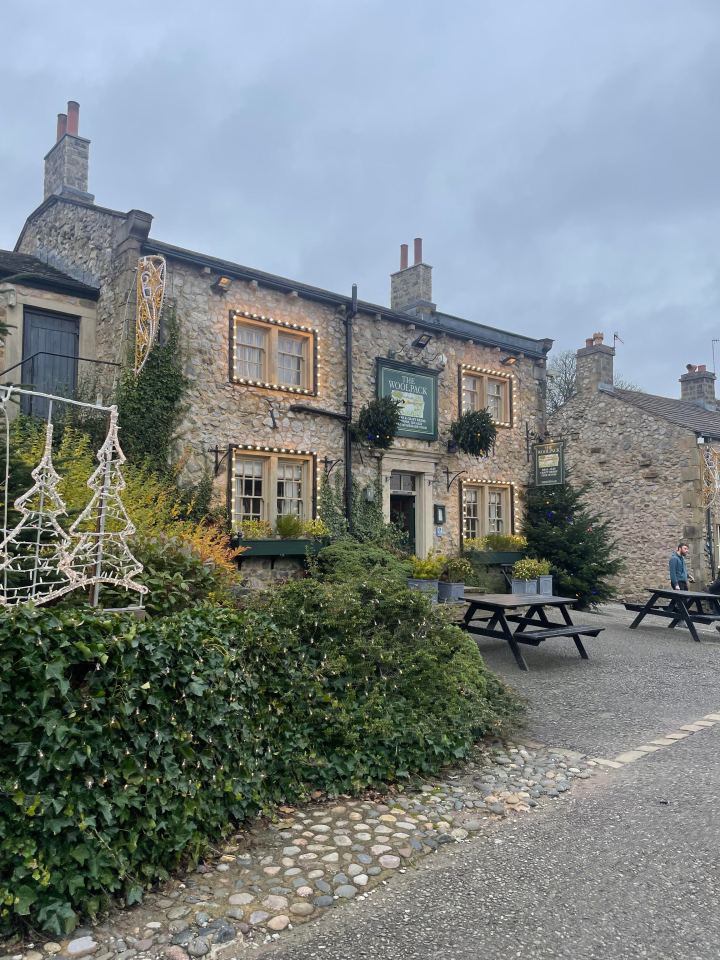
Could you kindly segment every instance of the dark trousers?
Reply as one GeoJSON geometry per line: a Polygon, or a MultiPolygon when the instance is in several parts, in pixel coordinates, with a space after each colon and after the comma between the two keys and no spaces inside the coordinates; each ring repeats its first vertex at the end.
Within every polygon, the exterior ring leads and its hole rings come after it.
{"type": "Polygon", "coordinates": [[[678,581],[678,585],[679,589],[684,591],[688,591],[688,581],[678,581]]]}

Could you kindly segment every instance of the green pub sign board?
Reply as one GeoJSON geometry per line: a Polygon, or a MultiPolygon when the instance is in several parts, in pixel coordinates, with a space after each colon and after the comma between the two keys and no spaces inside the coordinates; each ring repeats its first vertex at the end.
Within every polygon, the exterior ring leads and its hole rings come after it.
{"type": "Polygon", "coordinates": [[[535,482],[537,486],[563,485],[564,481],[564,446],[562,442],[552,442],[534,445],[535,461],[535,482]]]}
{"type": "Polygon", "coordinates": [[[437,439],[438,407],[437,372],[391,360],[377,358],[377,393],[379,398],[388,397],[400,401],[400,421],[397,436],[431,440],[437,439]]]}

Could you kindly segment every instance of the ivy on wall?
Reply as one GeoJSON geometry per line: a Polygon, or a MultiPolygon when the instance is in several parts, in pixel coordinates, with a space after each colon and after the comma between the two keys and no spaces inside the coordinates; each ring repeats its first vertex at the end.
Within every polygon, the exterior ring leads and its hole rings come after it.
{"type": "Polygon", "coordinates": [[[121,443],[126,456],[135,463],[144,462],[159,472],[166,472],[170,465],[173,439],[183,414],[188,382],[183,370],[183,359],[180,341],[179,324],[175,310],[171,306],[164,315],[162,337],[154,345],[142,370],[136,375],[130,366],[123,374],[117,392],[119,419],[122,428],[121,443]]]}

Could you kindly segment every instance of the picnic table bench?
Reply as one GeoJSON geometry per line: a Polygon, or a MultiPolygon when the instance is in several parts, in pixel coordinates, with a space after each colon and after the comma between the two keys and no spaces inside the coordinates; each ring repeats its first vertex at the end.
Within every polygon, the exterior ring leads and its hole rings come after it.
{"type": "Polygon", "coordinates": [[[639,613],[630,625],[630,629],[635,629],[647,615],[669,619],[668,628],[673,629],[679,624],[686,626],[694,640],[699,643],[700,639],[695,628],[696,623],[709,624],[720,622],[720,595],[704,592],[675,590],[668,588],[645,588],[652,595],[644,605],[639,603],[624,603],[625,609],[639,613]],[[703,607],[704,602],[710,609],[703,607]]]}
{"type": "Polygon", "coordinates": [[[571,598],[543,595],[486,594],[465,590],[467,608],[460,626],[469,633],[477,637],[486,637],[505,640],[509,645],[519,669],[527,671],[528,666],[520,651],[519,644],[538,646],[545,640],[555,637],[571,637],[582,659],[590,659],[579,637],[584,636],[596,636],[605,628],[592,624],[574,624],[568,610],[576,601],[571,598]],[[553,622],[547,617],[546,608],[557,608],[563,619],[562,623],[553,622]]]}

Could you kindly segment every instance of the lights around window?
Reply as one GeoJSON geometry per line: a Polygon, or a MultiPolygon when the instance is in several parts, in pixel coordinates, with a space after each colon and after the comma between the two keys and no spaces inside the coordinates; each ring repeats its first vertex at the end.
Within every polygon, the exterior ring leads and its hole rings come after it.
{"type": "Polygon", "coordinates": [[[232,347],[230,378],[233,382],[270,389],[311,396],[316,394],[317,342],[317,329],[312,327],[246,311],[230,311],[232,347]],[[274,333],[270,344],[260,324],[266,324],[278,331],[276,337],[274,333]],[[269,367],[275,367],[275,377],[268,378],[269,367]],[[242,320],[252,321],[243,326],[242,320]],[[254,325],[258,331],[253,335],[254,325]],[[280,330],[288,331],[281,335],[280,330]]]}

